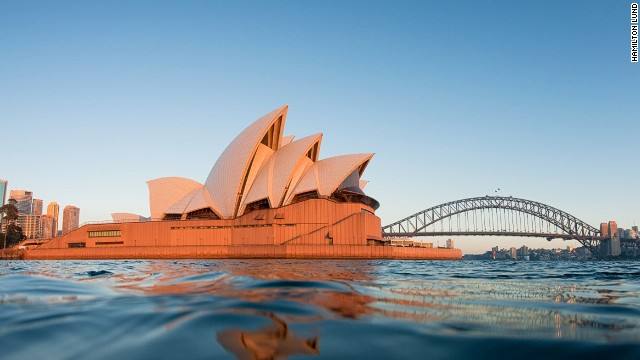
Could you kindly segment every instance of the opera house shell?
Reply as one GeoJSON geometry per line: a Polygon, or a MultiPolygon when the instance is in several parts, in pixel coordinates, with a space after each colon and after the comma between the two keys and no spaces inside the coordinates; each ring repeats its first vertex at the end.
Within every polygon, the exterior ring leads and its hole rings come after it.
{"type": "Polygon", "coordinates": [[[25,258],[53,259],[60,258],[217,258],[233,257],[278,258],[294,257],[311,258],[460,258],[459,250],[422,248],[389,247],[382,237],[380,219],[375,214],[379,202],[364,193],[367,182],[361,178],[372,158],[372,152],[319,158],[323,135],[319,133],[300,138],[284,135],[288,106],[285,105],[261,117],[249,125],[226,147],[213,166],[204,182],[180,177],[164,177],[148,181],[150,217],[127,213],[114,213],[112,221],[85,225],[61,237],[52,239],[35,248],[26,250],[25,258]]]}

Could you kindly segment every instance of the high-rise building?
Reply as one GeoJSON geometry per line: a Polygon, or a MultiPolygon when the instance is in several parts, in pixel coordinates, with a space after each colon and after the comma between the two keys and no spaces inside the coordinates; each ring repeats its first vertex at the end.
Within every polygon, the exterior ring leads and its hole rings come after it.
{"type": "Polygon", "coordinates": [[[529,255],[528,248],[526,245],[523,245],[522,247],[518,249],[518,255],[522,258],[526,260],[528,260],[529,255]]]}
{"type": "Polygon", "coordinates": [[[616,237],[617,233],[617,229],[618,229],[616,221],[609,221],[608,224],[608,233],[611,238],[616,237]]]}
{"type": "Polygon", "coordinates": [[[39,199],[33,199],[32,202],[32,215],[42,215],[43,213],[43,200],[39,199]]]}
{"type": "Polygon", "coordinates": [[[600,236],[607,238],[609,234],[608,224],[604,222],[600,224],[600,236]]]}
{"type": "Polygon", "coordinates": [[[6,194],[8,185],[8,181],[0,179],[0,206],[2,206],[5,204],[6,200],[6,194]]]}
{"type": "Polygon", "coordinates": [[[42,229],[42,216],[26,214],[22,214],[18,216],[17,225],[21,227],[24,235],[26,239],[39,239],[43,238],[42,229]]]}
{"type": "Polygon", "coordinates": [[[71,205],[64,206],[63,215],[63,225],[62,229],[64,234],[65,234],[79,227],[79,219],[80,209],[76,207],[71,205]]]}
{"type": "Polygon", "coordinates": [[[510,250],[510,254],[511,258],[515,260],[516,258],[517,260],[517,249],[515,247],[511,247],[510,250]]]}
{"type": "Polygon", "coordinates": [[[497,255],[499,251],[499,247],[497,246],[493,247],[492,246],[491,255],[492,259],[494,259],[495,260],[497,255]]]}
{"type": "Polygon", "coordinates": [[[58,230],[59,210],[59,206],[57,202],[50,202],[47,207],[47,216],[51,217],[53,221],[52,228],[52,237],[56,237],[57,235],[58,230]]]}
{"type": "Polygon", "coordinates": [[[54,218],[48,215],[42,215],[40,216],[41,220],[41,238],[44,239],[49,239],[55,237],[54,226],[54,218]]]}
{"type": "Polygon", "coordinates": [[[21,190],[10,190],[10,198],[16,201],[15,205],[20,215],[21,214],[28,215],[32,215],[33,203],[33,194],[31,191],[21,190]]]}
{"type": "Polygon", "coordinates": [[[600,252],[602,256],[607,257],[615,257],[620,255],[621,253],[620,239],[616,236],[612,236],[612,237],[601,241],[600,246],[600,252]]]}
{"type": "Polygon", "coordinates": [[[49,216],[45,215],[27,215],[23,214],[18,216],[17,225],[21,227],[26,238],[27,239],[48,239],[52,238],[53,232],[53,218],[49,216]]]}

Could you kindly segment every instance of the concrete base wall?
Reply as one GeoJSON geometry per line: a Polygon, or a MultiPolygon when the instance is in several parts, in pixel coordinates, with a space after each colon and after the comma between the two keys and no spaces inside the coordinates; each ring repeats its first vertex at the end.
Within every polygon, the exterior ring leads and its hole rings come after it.
{"type": "Polygon", "coordinates": [[[38,249],[31,249],[24,251],[22,258],[27,259],[51,260],[68,259],[210,259],[233,258],[310,258],[319,259],[324,258],[331,259],[422,259],[445,260],[459,260],[462,255],[459,249],[424,248],[412,247],[340,245],[329,246],[325,245],[249,245],[247,246],[189,246],[167,247],[130,247],[108,248],[38,249]]]}
{"type": "Polygon", "coordinates": [[[24,249],[20,256],[26,259],[126,259],[227,258],[355,258],[422,259],[461,259],[461,250],[369,245],[382,240],[380,221],[373,209],[364,204],[338,202],[328,199],[311,199],[276,209],[255,210],[235,219],[213,220],[182,220],[92,224],[83,226],[59,238],[49,240],[40,245],[24,249]]]}

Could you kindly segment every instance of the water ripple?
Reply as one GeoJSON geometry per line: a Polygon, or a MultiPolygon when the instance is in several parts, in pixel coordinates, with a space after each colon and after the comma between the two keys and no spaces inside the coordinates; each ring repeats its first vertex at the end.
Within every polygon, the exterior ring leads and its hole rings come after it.
{"type": "Polygon", "coordinates": [[[3,359],[60,358],[209,358],[230,357],[260,359],[300,356],[385,359],[418,357],[443,358],[499,358],[506,354],[539,358],[587,357],[640,358],[640,262],[482,262],[379,261],[250,260],[186,261],[7,261],[0,263],[0,345],[3,359]]]}

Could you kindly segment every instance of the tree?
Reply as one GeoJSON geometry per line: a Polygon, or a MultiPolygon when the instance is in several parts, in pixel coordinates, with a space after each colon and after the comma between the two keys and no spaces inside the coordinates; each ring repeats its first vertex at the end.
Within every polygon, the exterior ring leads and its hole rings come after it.
{"type": "Polygon", "coordinates": [[[10,201],[8,204],[3,205],[0,209],[0,217],[5,220],[9,222],[14,222],[18,219],[19,213],[17,208],[14,203],[10,201]]]}
{"type": "Polygon", "coordinates": [[[3,248],[15,246],[16,245],[25,238],[22,228],[16,224],[17,219],[18,221],[19,214],[18,210],[15,205],[15,202],[10,202],[0,208],[0,218],[2,218],[2,223],[6,225],[6,231],[1,234],[2,242],[0,244],[3,248]]]}

